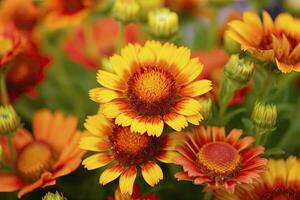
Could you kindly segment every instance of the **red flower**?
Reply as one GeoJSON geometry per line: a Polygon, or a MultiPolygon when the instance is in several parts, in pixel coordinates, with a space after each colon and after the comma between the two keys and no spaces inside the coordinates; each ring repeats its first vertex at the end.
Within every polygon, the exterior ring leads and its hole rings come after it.
{"type": "MultiPolygon", "coordinates": [[[[81,27],[76,30],[66,41],[63,45],[63,49],[68,55],[71,59],[87,67],[92,68],[99,68],[100,64],[102,58],[111,56],[115,50],[117,41],[119,28],[117,22],[110,18],[104,18],[95,22],[87,27],[81,27]]],[[[131,24],[126,26],[125,33],[125,43],[136,43],[142,40],[141,39],[138,27],[135,25],[131,24]]]]}
{"type": "Polygon", "coordinates": [[[21,95],[21,94],[26,93],[31,96],[35,94],[34,87],[44,79],[45,69],[48,64],[50,60],[47,56],[42,55],[35,43],[31,43],[29,48],[28,48],[23,52],[16,56],[14,60],[13,65],[7,73],[7,84],[9,96],[11,101],[13,101],[21,95]]]}

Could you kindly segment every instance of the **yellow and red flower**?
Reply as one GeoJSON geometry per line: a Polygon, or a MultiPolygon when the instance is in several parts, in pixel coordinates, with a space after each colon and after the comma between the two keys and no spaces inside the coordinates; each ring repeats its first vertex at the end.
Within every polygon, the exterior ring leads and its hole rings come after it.
{"type": "MultiPolygon", "coordinates": [[[[100,67],[101,59],[107,57],[112,56],[116,48],[116,44],[118,39],[119,26],[117,22],[111,18],[103,18],[94,22],[89,26],[79,28],[68,38],[66,40],[63,44],[63,49],[68,55],[72,60],[90,68],[94,68],[96,69],[100,67]]],[[[142,39],[138,26],[132,24],[128,24],[125,29],[125,43],[141,43],[142,39]]]]}
{"type": "Polygon", "coordinates": [[[115,55],[109,58],[111,65],[115,73],[99,70],[97,80],[103,87],[97,88],[90,90],[90,96],[92,100],[101,104],[100,110],[107,118],[115,118],[115,123],[124,127],[130,127],[131,132],[137,132],[142,134],[146,132],[150,135],[155,136],[160,136],[166,124],[177,131],[179,131],[188,126],[188,122],[198,125],[202,118],[200,111],[201,104],[197,101],[199,96],[209,92],[212,88],[211,81],[207,80],[195,80],[200,74],[203,67],[198,58],[190,59],[190,49],[183,47],[179,48],[172,44],[166,43],[163,45],[156,41],[148,41],[144,46],[129,44],[121,50],[121,55],[115,55]]]}
{"type": "Polygon", "coordinates": [[[237,187],[237,191],[233,194],[229,193],[224,190],[215,190],[214,192],[217,200],[296,200],[300,199],[300,161],[295,157],[291,156],[286,160],[281,159],[277,160],[270,159],[268,163],[268,170],[261,175],[262,181],[255,182],[250,185],[244,185],[237,187]]]}
{"type": "Polygon", "coordinates": [[[0,22],[0,68],[2,67],[9,62],[17,55],[22,51],[23,51],[26,45],[26,41],[22,34],[21,35],[12,23],[2,24],[0,22]]]}
{"type": "Polygon", "coordinates": [[[20,30],[27,32],[32,30],[37,22],[40,15],[39,9],[35,6],[32,0],[5,0],[1,2],[0,7],[0,11],[1,15],[0,17],[0,21],[4,23],[13,22],[16,27],[20,30]]]}
{"type": "Polygon", "coordinates": [[[183,171],[174,175],[179,180],[187,180],[191,181],[195,184],[201,184],[205,183],[211,188],[220,187],[224,188],[232,193],[234,191],[236,184],[249,183],[260,178],[259,174],[265,171],[267,162],[267,160],[259,157],[258,156],[264,153],[264,149],[262,146],[252,147],[254,140],[252,137],[247,137],[240,139],[243,130],[233,129],[228,136],[225,136],[225,129],[222,127],[209,127],[206,129],[203,127],[194,128],[191,133],[187,133],[183,144],[176,147],[176,151],[181,155],[174,158],[174,163],[183,166],[183,171]]]}
{"type": "Polygon", "coordinates": [[[84,125],[89,132],[85,133],[81,138],[80,143],[80,148],[91,151],[95,151],[97,153],[85,159],[82,163],[88,170],[92,170],[98,168],[108,165],[110,166],[102,172],[99,181],[101,185],[105,185],[110,182],[116,179],[120,176],[119,183],[120,190],[122,194],[127,194],[131,195],[133,192],[133,187],[137,174],[138,167],[140,166],[142,175],[145,181],[152,187],[163,179],[163,172],[155,160],[158,160],[165,163],[171,163],[173,158],[176,153],[167,150],[174,150],[174,147],[181,141],[181,134],[177,133],[173,133],[159,138],[142,134],[132,133],[128,127],[122,127],[113,123],[102,114],[100,112],[96,115],[88,117],[84,125]]]}
{"type": "Polygon", "coordinates": [[[63,28],[69,26],[76,26],[80,25],[82,21],[86,18],[89,12],[91,5],[91,0],[48,0],[44,2],[44,6],[46,7],[47,13],[46,17],[45,18],[45,26],[48,28],[52,29],[63,28]]]}
{"type": "Polygon", "coordinates": [[[7,84],[9,97],[11,102],[15,100],[24,93],[35,98],[36,94],[35,86],[43,80],[44,78],[46,66],[47,66],[50,60],[49,58],[41,54],[40,50],[39,50],[37,44],[31,43],[29,47],[18,55],[15,58],[10,68],[7,72],[6,77],[7,84]]]}
{"type": "Polygon", "coordinates": [[[15,153],[11,152],[8,147],[8,142],[6,137],[1,137],[0,140],[4,153],[4,164],[10,166],[12,171],[8,172],[0,172],[0,192],[9,192],[19,190],[18,196],[19,198],[28,193],[40,187],[44,188],[55,184],[58,177],[66,175],[70,173],[79,167],[84,152],[78,148],[78,145],[80,134],[77,130],[77,119],[72,116],[64,117],[61,112],[56,112],[53,114],[47,110],[43,109],[36,112],[33,117],[33,136],[25,129],[19,129],[15,134],[14,141],[15,153]]]}
{"type": "Polygon", "coordinates": [[[159,200],[159,198],[151,193],[149,193],[145,196],[144,196],[141,194],[139,186],[136,184],[134,184],[133,192],[132,195],[126,194],[122,194],[119,187],[117,188],[115,192],[114,197],[109,196],[107,199],[108,200],[159,200]]]}
{"type": "Polygon", "coordinates": [[[243,16],[243,21],[239,20],[236,20],[229,23],[228,35],[237,42],[241,44],[242,50],[247,51],[255,57],[263,61],[269,60],[275,63],[280,71],[287,73],[293,71],[300,71],[300,32],[297,28],[300,24],[300,19],[292,17],[290,14],[284,13],[278,15],[274,22],[267,12],[263,12],[262,22],[257,13],[249,12],[245,12],[243,16]]]}

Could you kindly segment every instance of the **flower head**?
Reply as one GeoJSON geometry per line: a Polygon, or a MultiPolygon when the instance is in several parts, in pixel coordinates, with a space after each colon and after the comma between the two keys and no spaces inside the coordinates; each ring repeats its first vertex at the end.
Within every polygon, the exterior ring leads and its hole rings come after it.
{"type": "Polygon", "coordinates": [[[214,191],[216,196],[216,200],[225,200],[223,199],[234,200],[296,200],[300,199],[300,160],[292,156],[285,160],[282,159],[278,160],[269,159],[268,163],[268,170],[264,173],[260,175],[262,180],[253,182],[251,185],[242,185],[238,187],[235,193],[231,194],[224,190],[218,190],[214,191]]]}
{"type": "Polygon", "coordinates": [[[188,126],[188,122],[195,124],[199,124],[202,119],[200,112],[201,105],[196,99],[201,95],[206,93],[212,89],[211,81],[207,80],[195,80],[201,72],[203,67],[198,58],[190,59],[190,50],[184,47],[179,48],[172,44],[167,43],[163,45],[155,41],[149,41],[143,46],[130,44],[121,50],[121,55],[115,55],[110,58],[110,62],[115,73],[99,70],[97,77],[98,82],[104,87],[92,89],[90,92],[91,99],[101,104],[100,110],[107,118],[115,118],[116,124],[125,127],[130,127],[131,132],[148,133],[148,135],[154,135],[159,136],[162,134],[165,124],[178,131],[188,126]]]}
{"type": "Polygon", "coordinates": [[[87,118],[85,126],[89,132],[82,136],[80,143],[80,148],[87,150],[99,152],[83,160],[83,165],[89,170],[99,168],[111,164],[100,176],[100,184],[105,185],[114,180],[120,176],[119,183],[121,193],[131,195],[133,191],[133,187],[137,174],[137,169],[140,165],[142,175],[145,181],[152,187],[158,183],[163,177],[162,171],[158,164],[154,160],[158,160],[162,162],[170,163],[173,157],[174,153],[167,153],[167,149],[174,149],[174,147],[180,140],[180,135],[175,133],[164,136],[159,138],[142,134],[132,133],[128,127],[122,127],[115,124],[105,117],[100,112],[98,114],[87,118]]]}
{"type": "Polygon", "coordinates": [[[19,129],[21,125],[21,121],[19,117],[14,109],[11,105],[3,105],[5,106],[0,106],[0,135],[5,135],[14,133],[15,131],[19,129]]]}
{"type": "Polygon", "coordinates": [[[233,129],[228,136],[225,136],[225,131],[223,127],[208,127],[206,130],[203,126],[195,129],[190,133],[186,135],[184,143],[176,147],[176,151],[181,155],[174,158],[174,163],[177,164],[182,165],[184,171],[175,174],[175,177],[180,180],[188,180],[193,182],[196,184],[201,184],[206,183],[210,187],[222,187],[231,192],[233,192],[237,183],[249,183],[259,178],[259,173],[265,171],[267,160],[265,159],[257,157],[265,152],[263,146],[255,147],[250,146],[254,140],[252,137],[246,137],[242,139],[239,139],[242,134],[242,130],[233,129]]]}
{"type": "Polygon", "coordinates": [[[80,164],[83,151],[78,148],[78,143],[80,135],[76,129],[77,125],[77,119],[72,116],[64,117],[61,112],[55,112],[53,115],[50,111],[42,109],[36,112],[33,117],[33,137],[26,129],[20,129],[15,133],[14,140],[14,145],[16,153],[15,160],[12,152],[9,151],[7,147],[8,143],[7,138],[0,138],[0,142],[4,150],[4,161],[6,165],[11,165],[13,170],[10,172],[0,173],[0,192],[10,192],[20,189],[18,196],[19,198],[28,193],[40,187],[44,187],[56,184],[56,178],[68,174],[76,169],[80,164]]]}
{"type": "Polygon", "coordinates": [[[280,71],[284,73],[295,71],[300,71],[300,54],[298,50],[300,47],[300,33],[297,28],[300,24],[300,20],[291,16],[290,14],[284,13],[278,15],[274,21],[267,12],[263,12],[262,22],[257,13],[249,12],[245,12],[242,20],[235,20],[229,23],[229,28],[227,34],[241,45],[242,50],[247,51],[255,57],[263,61],[271,61],[275,63],[280,71]]]}

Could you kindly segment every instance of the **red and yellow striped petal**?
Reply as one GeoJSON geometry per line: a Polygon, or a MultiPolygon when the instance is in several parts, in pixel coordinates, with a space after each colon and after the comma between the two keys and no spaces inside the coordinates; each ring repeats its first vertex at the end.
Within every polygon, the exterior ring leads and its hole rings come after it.
{"type": "Polygon", "coordinates": [[[199,76],[203,69],[203,64],[199,62],[199,58],[192,58],[189,63],[181,70],[176,78],[178,83],[180,86],[189,84],[191,82],[197,78],[199,76]]]}
{"type": "Polygon", "coordinates": [[[124,171],[123,167],[121,165],[117,164],[103,171],[100,177],[99,182],[101,185],[105,185],[110,182],[114,180],[120,176],[124,171]]]}
{"type": "Polygon", "coordinates": [[[91,133],[97,136],[107,136],[111,134],[113,129],[112,123],[100,113],[96,114],[98,115],[90,116],[88,116],[85,123],[84,122],[84,127],[91,133]]]}
{"type": "Polygon", "coordinates": [[[209,80],[199,80],[187,85],[181,89],[179,94],[182,96],[195,97],[199,96],[208,92],[211,90],[212,90],[212,82],[209,80]]]}
{"type": "Polygon", "coordinates": [[[105,88],[93,88],[95,89],[91,89],[89,92],[90,99],[94,101],[94,102],[101,103],[107,103],[115,99],[122,98],[122,93],[112,90],[105,88]]]}
{"type": "Polygon", "coordinates": [[[147,132],[149,136],[153,136],[160,137],[163,132],[164,127],[164,123],[162,119],[160,118],[162,117],[151,117],[151,118],[149,117],[146,123],[146,126],[147,132]]]}
{"type": "Polygon", "coordinates": [[[115,100],[117,101],[108,102],[110,103],[101,104],[100,108],[100,112],[104,114],[107,118],[115,118],[126,110],[128,109],[128,104],[126,102],[119,100],[115,100]]]}
{"type": "Polygon", "coordinates": [[[144,179],[149,185],[153,187],[155,185],[161,180],[163,179],[163,173],[161,169],[155,162],[149,161],[148,162],[142,165],[141,167],[142,175],[144,179]]]}
{"type": "Polygon", "coordinates": [[[203,119],[203,117],[199,112],[198,114],[189,116],[185,116],[185,117],[189,123],[193,124],[194,125],[199,125],[200,124],[199,121],[200,123],[203,119]]]}
{"type": "Polygon", "coordinates": [[[123,112],[119,115],[116,117],[115,123],[118,125],[120,125],[124,127],[129,126],[133,123],[132,122],[137,116],[134,112],[128,111],[124,111],[126,112],[123,112]]]}
{"type": "Polygon", "coordinates": [[[137,117],[134,119],[133,120],[130,128],[131,132],[140,133],[142,134],[146,132],[147,130],[146,121],[147,123],[147,118],[145,117],[137,117]]]}
{"type": "Polygon", "coordinates": [[[133,187],[134,183],[135,180],[137,175],[137,171],[136,167],[130,167],[122,174],[119,180],[119,186],[122,194],[129,194],[131,195],[133,191],[133,187]]]}
{"type": "Polygon", "coordinates": [[[82,150],[83,149],[91,151],[99,151],[97,152],[105,151],[109,150],[112,144],[110,142],[107,138],[96,137],[92,135],[83,135],[80,140],[79,146],[82,150]]]}
{"type": "Polygon", "coordinates": [[[192,98],[184,98],[176,102],[176,103],[174,107],[175,112],[179,114],[187,116],[191,116],[199,114],[200,109],[201,107],[200,103],[196,100],[192,98]]]}
{"type": "Polygon", "coordinates": [[[156,159],[164,163],[172,163],[174,162],[174,158],[179,155],[178,154],[178,153],[170,151],[162,150],[156,157],[156,159]]]}
{"type": "Polygon", "coordinates": [[[164,119],[165,123],[175,130],[177,131],[181,131],[184,128],[188,126],[188,123],[185,117],[181,115],[174,112],[172,112],[164,116],[164,119]]]}
{"type": "Polygon", "coordinates": [[[100,153],[93,155],[85,159],[82,163],[86,169],[91,170],[102,167],[108,164],[113,161],[114,157],[112,154],[104,153],[100,153]]]}
{"type": "Polygon", "coordinates": [[[97,74],[97,80],[99,84],[107,88],[114,90],[120,91],[122,92],[126,90],[126,86],[127,86],[126,82],[125,82],[118,76],[114,74],[103,70],[99,70],[97,74]]]}

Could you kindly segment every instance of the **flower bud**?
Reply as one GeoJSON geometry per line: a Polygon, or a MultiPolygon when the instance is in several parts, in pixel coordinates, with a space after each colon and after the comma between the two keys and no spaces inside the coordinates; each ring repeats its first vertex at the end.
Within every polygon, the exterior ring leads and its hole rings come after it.
{"type": "Polygon", "coordinates": [[[15,132],[21,125],[21,121],[19,117],[12,106],[10,105],[0,106],[0,135],[7,135],[15,132]]]}
{"type": "Polygon", "coordinates": [[[162,37],[166,38],[171,36],[175,34],[178,30],[179,26],[178,21],[178,17],[177,13],[173,12],[166,8],[162,8],[154,11],[151,11],[148,15],[148,24],[150,31],[154,36],[158,37],[162,37]]]}
{"type": "Polygon", "coordinates": [[[204,119],[202,120],[207,121],[209,120],[212,113],[212,102],[211,98],[201,98],[200,100],[199,98],[200,108],[200,112],[204,119]]]}
{"type": "Polygon", "coordinates": [[[138,2],[137,4],[136,0],[116,0],[113,7],[112,12],[112,13],[116,20],[118,20],[122,22],[127,23],[135,20],[139,13],[140,8],[139,7],[138,2]]]}
{"type": "Polygon", "coordinates": [[[275,105],[269,104],[265,104],[260,102],[256,102],[253,110],[251,118],[253,123],[255,127],[263,131],[270,131],[275,128],[277,116],[277,109],[275,105]]]}
{"type": "Polygon", "coordinates": [[[42,200],[65,200],[67,199],[57,192],[54,194],[50,192],[48,192],[43,198],[42,200]]]}
{"type": "Polygon", "coordinates": [[[237,83],[242,86],[243,85],[244,85],[251,79],[253,72],[254,68],[254,64],[251,62],[244,59],[240,59],[238,55],[236,54],[234,55],[232,55],[227,63],[224,68],[224,73],[227,78],[237,83]]]}

